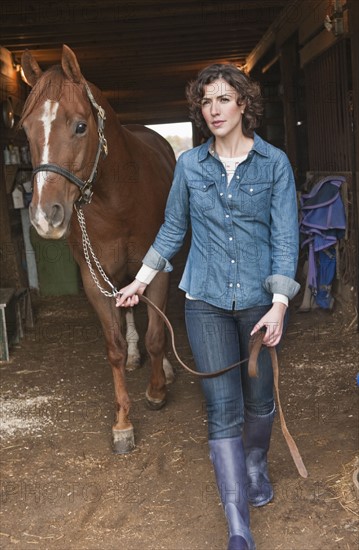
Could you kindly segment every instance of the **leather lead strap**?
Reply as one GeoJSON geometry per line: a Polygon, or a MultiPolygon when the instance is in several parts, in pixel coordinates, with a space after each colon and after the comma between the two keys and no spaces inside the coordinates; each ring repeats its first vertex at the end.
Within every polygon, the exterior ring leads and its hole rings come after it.
{"type": "MultiPolygon", "coordinates": [[[[279,389],[279,368],[277,354],[275,348],[271,347],[268,350],[270,354],[272,365],[274,381],[274,385],[276,396],[282,432],[285,439],[294,462],[300,475],[304,478],[308,478],[308,473],[300,454],[296,444],[287,427],[281,405],[279,389]]],[[[248,372],[250,377],[257,377],[258,373],[257,360],[262,344],[264,333],[258,332],[251,338],[250,347],[250,356],[248,362],[248,372]]]]}
{"type": "Polygon", "coordinates": [[[193,370],[184,363],[179,356],[176,348],[175,341],[175,337],[173,328],[170,322],[164,313],[150,300],[146,296],[138,294],[138,296],[140,301],[144,302],[146,304],[156,311],[161,318],[162,318],[168,329],[170,334],[172,347],[175,356],[177,360],[184,369],[190,373],[200,378],[211,378],[216,377],[225,373],[237,367],[241,364],[247,362],[248,359],[241,360],[223,369],[216,371],[208,373],[204,373],[193,370]]]}
{"type": "MultiPolygon", "coordinates": [[[[212,378],[223,374],[231,370],[248,361],[248,372],[250,377],[258,377],[257,361],[260,350],[261,350],[264,333],[260,332],[256,333],[250,340],[250,354],[249,358],[240,361],[224,369],[209,373],[203,373],[193,370],[184,363],[180,358],[176,349],[174,331],[170,322],[166,316],[153,302],[143,295],[138,295],[139,299],[157,312],[163,320],[169,331],[171,338],[172,349],[177,360],[184,369],[195,376],[202,378],[212,378]]],[[[296,444],[287,427],[281,405],[279,390],[279,369],[277,355],[275,348],[268,348],[271,357],[274,380],[274,384],[282,432],[285,439],[294,462],[300,475],[304,478],[308,478],[308,473],[302,459],[296,444]]]]}

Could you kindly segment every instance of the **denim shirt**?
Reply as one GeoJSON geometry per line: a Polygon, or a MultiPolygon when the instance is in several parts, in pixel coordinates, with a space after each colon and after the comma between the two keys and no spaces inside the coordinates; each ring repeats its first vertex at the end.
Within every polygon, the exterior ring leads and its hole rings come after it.
{"type": "Polygon", "coordinates": [[[144,259],[143,263],[154,269],[168,271],[173,269],[169,261],[181,248],[187,231],[191,225],[191,244],[184,271],[179,287],[193,298],[202,300],[220,308],[237,310],[270,304],[274,293],[284,294],[291,300],[301,286],[294,280],[298,256],[298,217],[295,182],[291,166],[285,153],[254,134],[254,144],[245,161],[238,165],[231,181],[227,183],[227,176],[224,166],[216,155],[211,153],[213,137],[202,145],[182,154],[178,160],[165,212],[165,220],[144,259]]]}

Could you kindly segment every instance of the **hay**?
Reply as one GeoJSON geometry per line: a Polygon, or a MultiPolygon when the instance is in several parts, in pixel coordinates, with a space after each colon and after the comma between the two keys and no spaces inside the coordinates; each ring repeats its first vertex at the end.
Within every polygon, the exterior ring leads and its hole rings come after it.
{"type": "Polygon", "coordinates": [[[334,497],[346,511],[359,517],[359,499],[356,488],[353,481],[354,472],[359,468],[359,455],[350,462],[342,466],[342,470],[340,474],[336,474],[335,476],[331,476],[328,480],[330,482],[329,486],[333,493],[334,497]]]}

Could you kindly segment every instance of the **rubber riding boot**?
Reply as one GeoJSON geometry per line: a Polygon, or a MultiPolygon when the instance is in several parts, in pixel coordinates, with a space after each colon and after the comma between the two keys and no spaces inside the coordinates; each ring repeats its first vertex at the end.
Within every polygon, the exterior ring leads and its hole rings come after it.
{"type": "Polygon", "coordinates": [[[247,495],[248,501],[252,506],[257,507],[263,506],[272,500],[274,495],[268,472],[267,455],[269,448],[272,429],[275,413],[275,407],[272,412],[266,415],[257,415],[245,410],[244,417],[243,439],[246,457],[247,477],[248,475],[247,495]]]}
{"type": "Polygon", "coordinates": [[[229,532],[228,550],[255,550],[255,545],[249,527],[249,512],[246,494],[247,475],[246,471],[245,456],[242,437],[209,440],[210,453],[210,457],[213,464],[218,488],[228,524],[229,532]]]}

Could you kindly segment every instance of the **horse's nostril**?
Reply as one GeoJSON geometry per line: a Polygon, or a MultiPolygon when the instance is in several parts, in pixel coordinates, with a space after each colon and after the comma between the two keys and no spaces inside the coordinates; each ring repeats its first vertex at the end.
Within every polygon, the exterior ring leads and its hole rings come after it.
{"type": "Polygon", "coordinates": [[[51,222],[54,227],[58,227],[63,222],[64,218],[64,210],[63,206],[59,204],[55,204],[52,208],[51,215],[51,222]]]}

